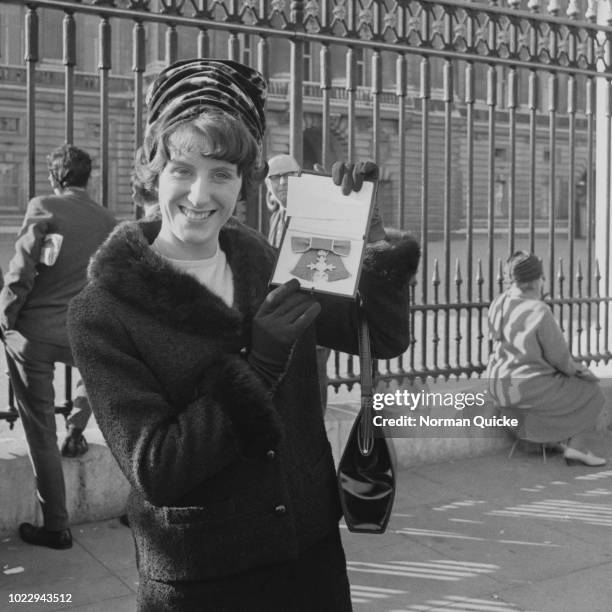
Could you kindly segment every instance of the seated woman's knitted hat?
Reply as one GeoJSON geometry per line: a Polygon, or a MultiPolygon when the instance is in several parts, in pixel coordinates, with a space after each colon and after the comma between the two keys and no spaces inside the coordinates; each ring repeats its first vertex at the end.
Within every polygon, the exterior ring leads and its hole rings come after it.
{"type": "Polygon", "coordinates": [[[267,85],[262,75],[256,70],[240,63],[230,60],[206,59],[192,59],[177,62],[163,70],[149,87],[146,98],[148,113],[147,126],[158,120],[164,120],[168,126],[194,118],[210,107],[218,108],[241,120],[259,144],[263,141],[266,126],[264,110],[267,90],[267,85]]]}
{"type": "Polygon", "coordinates": [[[511,280],[518,282],[528,282],[542,277],[543,273],[543,268],[540,259],[535,255],[522,251],[518,251],[511,256],[508,263],[508,269],[511,280]]]}

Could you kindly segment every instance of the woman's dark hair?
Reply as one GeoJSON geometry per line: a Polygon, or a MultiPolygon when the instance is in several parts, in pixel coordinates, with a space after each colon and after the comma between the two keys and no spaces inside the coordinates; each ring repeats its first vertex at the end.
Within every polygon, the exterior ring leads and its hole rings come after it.
{"type": "Polygon", "coordinates": [[[67,144],[53,150],[47,157],[48,169],[54,180],[63,188],[71,186],[78,187],[86,187],[90,176],[92,163],[89,154],[73,145],[67,144]]]}
{"type": "Polygon", "coordinates": [[[262,160],[260,147],[243,123],[238,119],[220,110],[212,109],[206,111],[197,117],[178,124],[166,125],[164,121],[153,122],[147,129],[142,146],[136,151],[134,171],[132,177],[132,189],[135,202],[149,204],[156,203],[158,198],[157,189],[158,177],[170,159],[169,141],[172,135],[184,128],[190,128],[200,133],[206,140],[208,148],[200,154],[236,164],[243,181],[241,197],[245,198],[247,194],[252,192],[267,174],[267,164],[262,160]]]}

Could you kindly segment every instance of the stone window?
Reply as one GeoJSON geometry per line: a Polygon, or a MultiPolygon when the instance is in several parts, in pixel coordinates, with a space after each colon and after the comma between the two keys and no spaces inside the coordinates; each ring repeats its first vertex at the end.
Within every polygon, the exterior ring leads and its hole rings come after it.
{"type": "Polygon", "coordinates": [[[22,192],[21,167],[21,163],[10,161],[5,161],[0,158],[0,210],[15,211],[21,210],[25,205],[24,196],[22,192]]]}

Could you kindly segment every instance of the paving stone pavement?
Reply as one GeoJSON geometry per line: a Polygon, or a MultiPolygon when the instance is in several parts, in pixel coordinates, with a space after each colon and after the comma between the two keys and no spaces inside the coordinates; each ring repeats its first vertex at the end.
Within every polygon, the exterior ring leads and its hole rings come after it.
{"type": "MultiPolygon", "coordinates": [[[[549,455],[545,464],[536,448],[518,450],[510,460],[504,453],[412,468],[400,471],[395,510],[386,535],[354,535],[343,529],[355,612],[612,612],[612,465],[601,468],[567,467],[561,455],[549,455]]],[[[73,610],[83,612],[121,612],[134,610],[137,579],[130,531],[114,519],[74,526],[75,547],[67,552],[27,546],[13,536],[0,541],[0,611],[73,610]],[[27,593],[70,594],[71,602],[24,604],[10,603],[10,595],[27,593]]],[[[611,449],[609,434],[605,448],[611,449]]]]}

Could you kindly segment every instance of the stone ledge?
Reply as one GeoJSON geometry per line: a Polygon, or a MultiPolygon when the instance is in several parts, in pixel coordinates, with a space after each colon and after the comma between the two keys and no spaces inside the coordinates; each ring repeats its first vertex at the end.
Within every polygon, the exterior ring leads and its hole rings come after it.
{"type": "MultiPolygon", "coordinates": [[[[89,444],[89,450],[84,456],[74,459],[63,458],[63,465],[67,494],[67,504],[72,524],[101,520],[117,516],[123,513],[129,490],[129,486],[104,441],[100,432],[95,428],[89,428],[84,432],[89,444]]],[[[0,533],[14,532],[19,524],[24,521],[41,524],[41,511],[37,501],[32,471],[25,440],[18,430],[0,432],[0,533]]]]}
{"type": "MultiPolygon", "coordinates": [[[[511,433],[501,428],[483,435],[473,428],[458,427],[440,428],[441,436],[420,435],[410,430],[403,430],[403,437],[392,437],[396,455],[398,468],[403,469],[423,464],[438,463],[458,459],[509,451],[514,439],[511,433]]],[[[335,461],[337,465],[359,407],[356,401],[334,403],[332,396],[326,415],[326,427],[335,461]]],[[[475,393],[486,389],[486,382],[480,379],[452,381],[421,385],[426,391],[475,393]]],[[[601,378],[601,386],[606,399],[607,422],[612,424],[612,378],[605,378],[605,367],[596,372],[601,378]]],[[[435,416],[448,417],[471,417],[475,414],[466,408],[462,413],[450,408],[444,412],[436,412],[435,416]]],[[[487,397],[486,405],[477,412],[485,417],[494,416],[498,412],[495,404],[487,397]]],[[[393,392],[397,387],[391,386],[381,392],[393,392]]],[[[416,410],[413,414],[425,414],[416,410]]]]}

